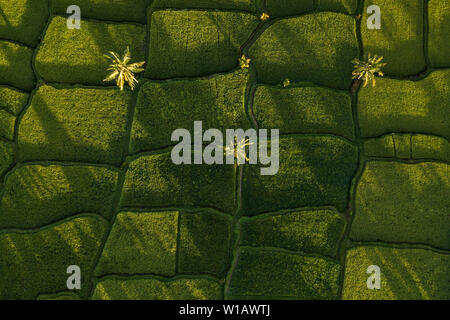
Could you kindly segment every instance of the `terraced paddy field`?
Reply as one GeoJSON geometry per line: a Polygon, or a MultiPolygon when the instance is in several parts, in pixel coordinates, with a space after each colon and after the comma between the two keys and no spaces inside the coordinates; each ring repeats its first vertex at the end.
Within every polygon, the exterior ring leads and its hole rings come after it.
{"type": "Polygon", "coordinates": [[[450,0],[114,0],[0,0],[0,299],[450,299],[450,0]],[[172,132],[179,127],[193,132],[193,122],[202,120],[204,128],[231,129],[279,129],[279,171],[273,176],[260,175],[260,165],[175,165],[171,160],[172,132]],[[109,62],[102,55],[110,51],[121,53],[129,46],[133,61],[146,61],[144,72],[137,74],[140,83],[134,91],[104,82],[109,62]],[[352,80],[353,58],[363,59],[370,53],[383,56],[385,77],[378,77],[376,86],[362,87],[352,80]],[[72,4],[81,8],[81,29],[68,29],[66,9],[72,4]],[[368,6],[381,7],[381,29],[367,29],[368,6]],[[81,288],[69,291],[67,267],[75,265],[81,269],[81,288]],[[380,267],[380,289],[368,289],[369,266],[380,267]],[[249,68],[240,69],[238,59],[243,55],[251,59],[249,68]],[[259,18],[264,11],[271,16],[266,21],[259,18]]]}

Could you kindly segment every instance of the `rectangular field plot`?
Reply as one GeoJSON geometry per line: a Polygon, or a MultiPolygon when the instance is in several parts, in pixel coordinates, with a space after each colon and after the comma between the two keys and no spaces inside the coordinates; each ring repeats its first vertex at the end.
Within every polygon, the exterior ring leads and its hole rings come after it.
{"type": "Polygon", "coordinates": [[[346,209],[350,184],[357,165],[357,147],[340,138],[317,136],[318,137],[282,138],[279,142],[280,149],[279,156],[280,161],[278,174],[270,176],[260,175],[260,165],[249,165],[244,168],[243,189],[242,193],[243,199],[243,211],[245,215],[252,216],[261,213],[287,209],[306,207],[334,206],[341,212],[346,209]]]}
{"type": "Polygon", "coordinates": [[[114,223],[96,269],[96,275],[101,276],[107,274],[158,274],[168,276],[174,276],[176,264],[178,212],[122,212],[117,215],[114,223]]]}
{"type": "Polygon", "coordinates": [[[253,103],[253,111],[260,128],[265,129],[279,129],[281,134],[303,133],[326,134],[333,134],[341,136],[351,140],[354,138],[351,102],[351,96],[345,92],[339,92],[325,88],[315,87],[301,87],[283,88],[268,86],[258,86],[255,95],[253,103]]]}
{"type": "Polygon", "coordinates": [[[344,231],[345,222],[335,210],[325,209],[319,209],[317,210],[305,210],[273,215],[263,215],[251,218],[243,217],[240,222],[241,238],[241,245],[245,246],[268,247],[276,247],[295,251],[299,251],[311,253],[317,253],[333,257],[337,254],[337,248],[344,231]]]}
{"type": "Polygon", "coordinates": [[[256,10],[256,7],[259,0],[154,0],[152,4],[152,8],[165,8],[188,9],[230,9],[237,10],[248,11],[252,12],[256,10]]]}
{"type": "Polygon", "coordinates": [[[114,88],[105,89],[87,88],[59,88],[51,86],[43,85],[35,93],[19,124],[18,135],[19,159],[23,161],[28,160],[57,160],[89,162],[110,164],[119,166],[124,159],[127,146],[127,139],[126,135],[129,110],[132,106],[132,96],[130,91],[126,90],[122,92],[114,88]]]}
{"type": "Polygon", "coordinates": [[[31,48],[8,41],[0,40],[0,84],[7,85],[23,90],[29,91],[34,87],[35,81],[35,76],[32,67],[32,59],[33,51],[31,48]]]}
{"type": "Polygon", "coordinates": [[[433,67],[450,67],[450,0],[430,0],[428,4],[429,37],[428,46],[428,52],[429,58],[433,67]]]}
{"type": "MultiPolygon", "coordinates": [[[[66,270],[69,265],[78,265],[84,274],[88,275],[92,273],[97,255],[100,253],[101,245],[107,231],[107,222],[94,215],[83,215],[48,227],[39,231],[0,233],[0,270],[0,299],[36,299],[39,294],[60,292],[68,289],[66,283],[68,276],[66,270]]],[[[76,292],[86,299],[90,291],[91,285],[91,279],[87,276],[81,278],[81,290],[76,292]]]]}
{"type": "Polygon", "coordinates": [[[384,62],[388,63],[383,70],[387,75],[404,76],[417,74],[426,69],[424,53],[424,20],[423,22],[424,11],[423,0],[404,0],[400,1],[384,0],[364,1],[361,30],[364,54],[366,57],[369,53],[384,57],[384,62]],[[367,29],[366,22],[368,18],[367,9],[371,5],[376,5],[380,7],[381,13],[381,29],[367,29]]]}
{"type": "Polygon", "coordinates": [[[122,207],[169,207],[194,208],[214,208],[227,213],[232,213],[235,207],[235,169],[233,165],[212,165],[208,166],[190,165],[174,165],[169,152],[155,155],[144,155],[137,158],[129,164],[124,184],[122,196],[122,207]]]}
{"type": "Polygon", "coordinates": [[[92,18],[102,20],[107,20],[123,22],[124,21],[130,21],[142,23],[145,23],[146,19],[146,10],[152,1],[153,0],[134,0],[130,2],[129,0],[50,0],[50,7],[53,14],[66,14],[67,8],[72,5],[76,5],[80,7],[82,18],[92,18]]]}
{"type": "Polygon", "coordinates": [[[419,134],[390,134],[377,138],[367,139],[364,143],[364,151],[366,156],[404,159],[408,160],[415,159],[431,159],[450,162],[450,143],[446,138],[429,135],[419,134]]]}
{"type": "Polygon", "coordinates": [[[358,56],[358,44],[355,31],[355,21],[352,17],[332,12],[320,12],[276,21],[267,29],[263,33],[249,49],[249,55],[257,71],[258,82],[277,85],[282,83],[287,78],[294,82],[304,81],[339,89],[349,89],[352,81],[352,60],[358,56]],[[317,32],[324,29],[328,32],[317,32]]]}
{"type": "Polygon", "coordinates": [[[17,116],[25,106],[28,102],[29,94],[6,86],[0,86],[0,110],[5,110],[12,114],[17,116]]]}
{"type": "Polygon", "coordinates": [[[345,276],[343,291],[343,299],[348,300],[442,300],[448,300],[450,296],[448,289],[449,278],[448,267],[450,263],[450,255],[436,253],[430,250],[414,249],[397,249],[378,246],[364,246],[350,249],[347,254],[345,276]],[[369,290],[366,285],[369,275],[366,271],[371,264],[380,267],[381,274],[380,289],[369,290]]]}
{"type": "Polygon", "coordinates": [[[146,32],[144,25],[116,23],[81,20],[81,29],[67,29],[66,18],[54,15],[46,31],[41,45],[37,53],[35,63],[36,70],[46,82],[74,83],[94,85],[104,84],[103,80],[108,74],[107,68],[110,63],[103,55],[111,51],[122,54],[129,45],[133,62],[143,61],[146,32]]]}
{"type": "Polygon", "coordinates": [[[292,254],[280,251],[259,249],[244,247],[239,249],[237,264],[232,274],[230,284],[226,291],[226,298],[239,299],[332,299],[337,299],[338,284],[340,269],[340,265],[328,259],[292,254]]]}
{"type": "Polygon", "coordinates": [[[193,134],[194,121],[202,121],[202,125],[206,130],[210,128],[223,129],[224,134],[226,129],[237,128],[248,129],[250,125],[245,110],[245,95],[250,77],[248,71],[239,70],[231,73],[217,75],[207,78],[161,81],[150,81],[143,84],[139,93],[135,110],[131,136],[130,149],[132,153],[161,148],[176,144],[171,141],[172,132],[179,128],[187,129],[193,134]]]}
{"type": "Polygon", "coordinates": [[[33,47],[37,45],[38,39],[45,26],[49,14],[48,5],[48,0],[0,0],[0,38],[17,41],[33,47]]]}
{"type": "Polygon", "coordinates": [[[35,228],[81,213],[96,213],[108,218],[112,209],[112,199],[116,187],[118,172],[105,168],[93,166],[58,165],[28,165],[17,167],[10,172],[6,180],[0,203],[0,228],[35,228]]]}
{"type": "Polygon", "coordinates": [[[129,299],[136,300],[213,300],[222,299],[222,288],[220,284],[212,280],[201,278],[186,278],[188,279],[179,278],[171,280],[163,280],[141,277],[129,279],[121,277],[108,279],[103,280],[96,285],[92,298],[94,300],[125,300],[129,299]]]}
{"type": "Polygon", "coordinates": [[[375,87],[368,87],[361,89],[358,95],[358,112],[361,135],[365,137],[377,137],[384,134],[395,132],[411,133],[411,132],[435,135],[450,139],[450,115],[448,111],[450,98],[450,70],[440,70],[433,72],[424,79],[415,82],[406,80],[397,80],[385,78],[379,79],[375,87]]]}
{"type": "Polygon", "coordinates": [[[445,249],[450,249],[450,240],[449,236],[450,224],[450,217],[448,213],[450,206],[450,164],[426,162],[414,164],[408,164],[393,162],[371,161],[366,164],[364,172],[357,186],[355,200],[355,216],[350,235],[352,239],[367,241],[377,241],[425,244],[445,249]]]}
{"type": "Polygon", "coordinates": [[[148,63],[144,76],[154,79],[165,79],[170,78],[199,76],[232,70],[238,66],[238,60],[240,56],[240,47],[247,41],[259,22],[257,17],[249,13],[209,11],[186,11],[158,10],[153,12],[149,18],[150,30],[150,43],[148,63]]]}

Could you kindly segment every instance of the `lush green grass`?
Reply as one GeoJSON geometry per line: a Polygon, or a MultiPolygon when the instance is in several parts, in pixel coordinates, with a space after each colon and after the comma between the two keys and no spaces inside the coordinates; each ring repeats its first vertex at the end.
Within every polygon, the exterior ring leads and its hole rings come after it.
{"type": "Polygon", "coordinates": [[[211,9],[231,9],[248,11],[252,12],[256,10],[257,2],[261,0],[154,0],[152,6],[155,8],[188,8],[211,9]]]}
{"type": "Polygon", "coordinates": [[[120,21],[118,22],[127,21],[146,23],[146,9],[153,0],[133,0],[131,4],[129,0],[50,0],[50,6],[53,14],[66,14],[67,8],[71,5],[76,5],[80,7],[82,18],[93,18],[103,20],[120,21]]]}
{"type": "Polygon", "coordinates": [[[67,28],[65,17],[55,16],[51,21],[37,54],[35,62],[36,71],[48,82],[73,83],[79,83],[92,85],[103,84],[102,80],[108,75],[107,68],[111,61],[102,56],[111,50],[122,55],[127,46],[131,48],[132,62],[144,61],[144,46],[146,34],[145,27],[141,25],[87,21],[83,20],[81,24],[81,30],[67,28]]]}
{"type": "Polygon", "coordinates": [[[102,281],[97,284],[93,293],[92,299],[97,300],[216,300],[222,298],[222,288],[217,282],[207,279],[177,279],[164,281],[156,279],[135,278],[133,279],[107,279],[102,281]]]}
{"type": "Polygon", "coordinates": [[[450,178],[449,174],[450,164],[424,162],[416,164],[406,164],[394,162],[369,161],[356,189],[355,204],[355,216],[351,231],[350,237],[357,240],[428,244],[437,247],[449,249],[450,245],[449,231],[450,227],[450,217],[448,213],[450,206],[450,178]]]}
{"type": "Polygon", "coordinates": [[[112,200],[116,186],[118,173],[109,169],[95,166],[55,165],[44,166],[40,165],[28,165],[18,167],[8,175],[4,189],[4,193],[0,203],[0,228],[36,228],[59,220],[75,214],[87,212],[98,213],[108,218],[111,210],[112,200]]]}
{"type": "Polygon", "coordinates": [[[6,111],[0,109],[0,136],[9,140],[13,140],[14,130],[16,118],[14,115],[12,115],[6,111]]]}
{"type": "Polygon", "coordinates": [[[76,294],[72,292],[66,291],[65,292],[53,294],[42,294],[38,296],[36,300],[80,300],[80,297],[76,294]]]}
{"type": "Polygon", "coordinates": [[[35,78],[32,66],[32,60],[33,50],[27,47],[12,42],[0,40],[0,84],[5,84],[24,90],[31,90],[35,84],[35,78]]]}
{"type": "Polygon", "coordinates": [[[395,134],[390,134],[388,135],[384,135],[381,137],[368,139],[364,141],[364,152],[366,156],[377,157],[395,158],[396,156],[394,146],[394,140],[395,134]]]}
{"type": "Polygon", "coordinates": [[[14,159],[14,154],[13,143],[10,142],[0,141],[0,177],[7,170],[12,163],[14,159]]]}
{"type": "Polygon", "coordinates": [[[450,139],[450,115],[448,108],[450,97],[450,70],[442,70],[431,73],[427,78],[417,82],[384,78],[378,79],[375,87],[369,86],[359,91],[358,108],[359,123],[363,137],[374,137],[393,132],[413,132],[438,135],[450,139]]]}
{"type": "Polygon", "coordinates": [[[30,232],[22,232],[0,233],[0,271],[0,299],[34,299],[40,294],[56,293],[67,289],[66,282],[69,276],[66,271],[70,265],[76,265],[80,267],[82,273],[81,278],[81,290],[77,291],[81,296],[86,298],[91,289],[91,280],[89,276],[92,272],[96,257],[100,250],[102,241],[107,231],[107,222],[94,215],[90,216],[78,217],[60,224],[50,226],[42,230],[30,232]]]}
{"type": "Polygon", "coordinates": [[[350,94],[345,93],[318,87],[293,87],[285,88],[266,86],[258,86],[255,95],[253,106],[254,113],[260,128],[275,129],[280,129],[280,134],[299,133],[311,133],[334,134],[353,139],[354,135],[351,102],[350,94]]]}
{"type": "Polygon", "coordinates": [[[362,19],[362,26],[361,30],[364,54],[367,58],[368,53],[375,54],[384,57],[384,62],[388,64],[382,70],[389,75],[396,75],[401,76],[418,74],[426,68],[423,46],[423,17],[424,13],[423,0],[405,0],[401,1],[383,0],[374,0],[372,1],[365,1],[362,19]],[[364,25],[368,18],[367,9],[369,5],[378,5],[381,9],[381,29],[369,29],[364,25]]]}
{"type": "Polygon", "coordinates": [[[161,82],[150,81],[145,83],[140,90],[135,110],[131,139],[131,152],[156,149],[167,146],[177,144],[171,141],[171,135],[173,131],[179,128],[187,129],[193,134],[194,121],[202,121],[204,131],[211,128],[222,129],[241,128],[245,129],[251,126],[245,112],[245,94],[249,77],[248,70],[234,72],[203,79],[172,80],[161,82]]]}
{"type": "Polygon", "coordinates": [[[323,11],[333,11],[345,13],[352,14],[356,11],[357,4],[357,0],[299,0],[266,0],[266,6],[268,11],[272,17],[295,16],[315,9],[323,11]]]}
{"type": "Polygon", "coordinates": [[[125,157],[124,152],[127,152],[127,121],[129,110],[133,104],[131,91],[127,90],[122,92],[116,88],[107,89],[83,88],[57,88],[46,85],[39,87],[32,99],[30,107],[26,110],[19,126],[18,137],[19,157],[21,161],[28,160],[61,160],[104,163],[116,165],[120,165],[125,157]]]}
{"type": "Polygon", "coordinates": [[[98,265],[96,269],[96,275],[113,274],[159,274],[169,276],[174,275],[176,266],[178,212],[123,212],[118,214],[110,233],[98,265]]]}
{"type": "Polygon", "coordinates": [[[230,256],[229,248],[230,238],[232,237],[231,218],[223,215],[208,213],[183,213],[181,215],[180,225],[179,262],[179,272],[183,274],[213,274],[219,277],[224,277],[229,266],[230,256]]]}
{"type": "Polygon", "coordinates": [[[444,138],[427,135],[412,135],[412,157],[415,159],[424,159],[428,158],[446,161],[450,162],[450,142],[444,138]]]}
{"type": "Polygon", "coordinates": [[[228,213],[232,213],[235,206],[234,196],[235,192],[235,171],[233,165],[174,165],[169,152],[164,154],[148,155],[142,156],[131,162],[125,178],[122,196],[122,207],[180,207],[184,208],[213,207],[228,213]]]}
{"type": "Polygon", "coordinates": [[[367,139],[364,143],[364,151],[367,156],[382,157],[405,159],[432,159],[446,161],[450,161],[450,143],[444,138],[430,135],[418,134],[390,134],[377,138],[367,139]]]}
{"type": "Polygon", "coordinates": [[[317,137],[282,138],[279,143],[280,147],[279,156],[280,161],[278,174],[270,176],[260,176],[260,165],[248,165],[244,168],[243,189],[243,211],[245,215],[251,216],[264,212],[269,212],[283,209],[331,205],[336,207],[339,211],[344,211],[347,206],[348,189],[352,178],[357,166],[357,150],[355,146],[339,138],[318,136],[317,137]]]}
{"type": "Polygon", "coordinates": [[[238,59],[240,55],[240,47],[247,41],[259,22],[258,17],[248,13],[236,12],[202,11],[182,11],[161,10],[152,12],[150,16],[150,43],[148,63],[145,73],[146,77],[157,79],[164,79],[177,77],[200,76],[230,70],[238,66],[238,59]]]}
{"type": "Polygon", "coordinates": [[[335,88],[346,89],[350,87],[352,79],[351,75],[353,67],[351,61],[358,56],[358,45],[355,30],[355,22],[353,18],[342,14],[326,12],[322,12],[299,17],[279,20],[272,25],[258,38],[249,51],[249,56],[256,67],[259,81],[264,83],[275,84],[280,84],[288,77],[291,81],[307,81],[335,88]],[[327,32],[318,32],[318,30],[327,30],[327,32]]]}
{"type": "Polygon", "coordinates": [[[259,247],[263,246],[272,247],[277,247],[295,251],[301,251],[311,253],[318,253],[323,255],[334,256],[337,254],[338,243],[343,234],[345,222],[336,211],[328,209],[297,211],[282,214],[272,215],[263,215],[251,218],[243,217],[241,220],[241,245],[259,247]]]}
{"type": "Polygon", "coordinates": [[[240,248],[237,263],[231,277],[230,285],[226,293],[226,297],[242,299],[251,298],[259,298],[274,299],[278,298],[303,299],[337,299],[340,266],[330,260],[317,257],[304,256],[273,250],[267,250],[244,247],[240,248]]]}
{"type": "Polygon", "coordinates": [[[450,67],[450,1],[446,0],[430,0],[428,6],[429,13],[428,22],[429,26],[428,43],[428,54],[431,62],[434,67],[450,67]]]}
{"type": "Polygon", "coordinates": [[[0,110],[4,109],[16,115],[18,115],[23,108],[27,103],[29,96],[27,93],[14,89],[4,86],[0,86],[0,110]]]}
{"type": "Polygon", "coordinates": [[[318,9],[321,10],[325,10],[341,12],[350,14],[354,14],[357,8],[358,0],[318,0],[318,9]]]}
{"type": "Polygon", "coordinates": [[[269,14],[272,18],[295,15],[314,10],[314,0],[305,0],[301,1],[295,0],[266,0],[266,7],[269,14]]]}
{"type": "Polygon", "coordinates": [[[412,300],[433,299],[446,300],[450,299],[450,295],[448,286],[450,279],[448,268],[450,261],[450,255],[439,254],[428,250],[416,249],[396,249],[372,246],[356,247],[348,251],[346,261],[345,278],[343,290],[343,299],[372,300],[412,300]],[[367,280],[370,275],[366,273],[367,267],[371,265],[376,265],[380,267],[381,271],[381,289],[377,290],[368,290],[366,284],[367,280]]]}
{"type": "Polygon", "coordinates": [[[36,46],[39,38],[47,20],[48,16],[48,0],[0,0],[0,38],[14,40],[32,46],[36,46]]]}

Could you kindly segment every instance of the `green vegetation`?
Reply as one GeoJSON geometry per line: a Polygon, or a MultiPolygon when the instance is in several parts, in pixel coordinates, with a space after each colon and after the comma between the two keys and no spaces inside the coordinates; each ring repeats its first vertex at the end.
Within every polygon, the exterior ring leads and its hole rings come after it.
{"type": "Polygon", "coordinates": [[[429,250],[415,249],[397,249],[373,246],[364,246],[351,249],[347,253],[344,285],[343,290],[343,299],[368,300],[391,300],[395,299],[404,300],[420,300],[424,299],[429,300],[433,299],[446,300],[450,298],[448,287],[450,276],[448,269],[450,262],[450,255],[439,254],[429,250]],[[366,284],[368,276],[366,270],[369,265],[378,265],[381,270],[381,290],[368,290],[366,284]]]}
{"type": "Polygon", "coordinates": [[[260,0],[154,0],[152,6],[155,8],[183,8],[214,9],[232,9],[239,10],[255,12],[257,3],[260,0]]]}
{"type": "Polygon", "coordinates": [[[239,249],[237,264],[232,275],[230,285],[226,293],[227,298],[243,299],[252,298],[274,299],[278,298],[301,299],[336,299],[338,291],[338,283],[340,270],[340,266],[336,263],[328,259],[292,254],[281,251],[250,248],[244,247],[239,249]]]}
{"type": "Polygon", "coordinates": [[[231,218],[223,215],[210,213],[183,213],[181,215],[180,225],[179,268],[179,272],[183,274],[189,273],[192,274],[213,274],[219,277],[225,277],[230,259],[229,245],[232,235],[231,222],[231,218]]]}
{"type": "Polygon", "coordinates": [[[174,207],[191,208],[204,207],[215,208],[228,213],[232,213],[235,206],[235,171],[233,165],[212,165],[208,166],[184,165],[174,165],[169,153],[152,155],[144,155],[131,162],[126,174],[122,196],[122,207],[174,207]]]}
{"type": "Polygon", "coordinates": [[[0,0],[0,38],[5,39],[13,40],[32,46],[36,46],[41,33],[43,30],[48,17],[48,0],[0,0]]]}
{"type": "Polygon", "coordinates": [[[266,0],[266,6],[269,13],[273,18],[287,16],[297,15],[306,12],[314,10],[314,0],[299,1],[297,0],[266,0]]]}
{"type": "Polygon", "coordinates": [[[121,59],[117,54],[112,51],[105,55],[104,56],[112,61],[108,70],[112,71],[109,76],[102,81],[106,82],[116,80],[116,83],[122,92],[125,81],[133,91],[138,82],[133,73],[139,73],[145,71],[142,67],[145,63],[145,61],[130,64],[128,63],[131,59],[131,55],[128,45],[121,59]]]}
{"type": "Polygon", "coordinates": [[[57,165],[25,165],[14,168],[7,177],[0,204],[0,228],[36,228],[62,219],[78,213],[97,213],[108,218],[111,210],[112,200],[117,183],[118,173],[109,169],[93,166],[57,165]]]}
{"type": "Polygon", "coordinates": [[[450,70],[440,70],[432,73],[426,78],[417,82],[382,78],[377,81],[377,86],[364,88],[359,91],[358,100],[358,114],[362,137],[374,137],[393,132],[413,132],[438,135],[450,139],[450,114],[448,110],[448,102],[450,98],[450,70]]]}
{"type": "Polygon", "coordinates": [[[431,63],[435,67],[450,67],[450,2],[447,0],[429,0],[428,9],[429,13],[428,22],[429,26],[428,41],[428,53],[431,63]]]}
{"type": "Polygon", "coordinates": [[[351,60],[358,56],[358,45],[355,33],[355,22],[352,17],[342,14],[327,12],[323,12],[292,18],[280,20],[271,25],[256,41],[250,49],[248,54],[256,68],[259,82],[274,84],[280,84],[287,76],[292,82],[307,81],[326,86],[342,89],[349,89],[351,82],[352,65],[351,60]],[[327,30],[327,32],[318,32],[318,30],[327,30]]]}
{"type": "Polygon", "coordinates": [[[118,214],[111,231],[96,270],[96,275],[100,276],[106,274],[142,274],[147,273],[164,275],[169,276],[174,275],[176,266],[178,212],[123,212],[118,214]]]}
{"type": "Polygon", "coordinates": [[[450,177],[448,173],[450,169],[450,164],[425,162],[416,164],[406,164],[395,162],[369,161],[356,189],[355,204],[355,216],[350,235],[352,239],[367,241],[377,241],[426,244],[441,248],[450,249],[450,240],[448,232],[450,228],[450,217],[447,212],[450,207],[450,199],[448,195],[450,191],[450,177]]]}
{"type": "Polygon", "coordinates": [[[338,243],[343,234],[345,222],[335,210],[325,209],[315,210],[296,211],[282,214],[272,215],[263,215],[251,218],[243,217],[241,220],[241,245],[246,246],[258,246],[277,247],[295,251],[299,251],[311,253],[317,253],[330,256],[336,256],[337,252],[338,243]]]}
{"type": "Polygon", "coordinates": [[[444,161],[450,162],[450,142],[442,137],[438,137],[427,135],[412,135],[412,157],[415,159],[424,159],[429,158],[444,161]]]}
{"type": "Polygon", "coordinates": [[[358,2],[358,0],[318,0],[318,9],[320,10],[324,10],[341,12],[349,14],[354,14],[357,8],[358,2]]]}
{"type": "Polygon", "coordinates": [[[259,22],[258,17],[252,14],[236,12],[202,11],[180,11],[162,10],[153,12],[150,17],[150,43],[148,63],[145,76],[154,79],[164,79],[178,77],[200,76],[230,70],[237,66],[240,55],[240,47],[247,41],[259,22]]]}
{"type": "Polygon", "coordinates": [[[80,300],[79,296],[72,292],[67,291],[63,292],[54,294],[42,294],[38,296],[36,300],[80,300]]]}
{"type": "Polygon", "coordinates": [[[423,47],[423,8],[424,0],[405,0],[401,1],[383,0],[374,0],[372,1],[365,1],[364,6],[362,20],[364,22],[368,20],[367,7],[371,5],[377,5],[382,8],[381,21],[381,29],[369,29],[363,26],[361,29],[364,53],[365,56],[370,52],[379,56],[383,56],[387,65],[384,69],[385,73],[389,75],[405,76],[417,74],[426,68],[423,47]]]}
{"type": "Polygon", "coordinates": [[[1,141],[0,139],[0,176],[2,176],[10,166],[13,162],[14,158],[14,154],[13,143],[9,142],[1,141]]]}
{"type": "Polygon", "coordinates": [[[347,204],[347,199],[350,183],[357,166],[357,147],[339,138],[318,136],[316,137],[282,138],[279,143],[280,148],[279,155],[280,160],[278,174],[271,176],[260,176],[260,165],[253,165],[245,167],[243,181],[243,211],[245,215],[253,216],[259,213],[276,211],[282,209],[306,207],[334,206],[340,211],[345,211],[347,204]]]}
{"type": "Polygon", "coordinates": [[[367,156],[378,157],[383,157],[405,159],[432,159],[450,162],[450,143],[444,138],[430,135],[416,134],[389,134],[378,138],[368,139],[364,142],[364,151],[367,156]]]}
{"type": "Polygon", "coordinates": [[[184,128],[193,133],[194,121],[201,120],[204,128],[215,128],[222,130],[233,128],[249,128],[250,124],[245,113],[245,94],[250,73],[246,70],[239,70],[234,72],[202,79],[171,80],[162,82],[150,81],[143,84],[139,92],[134,117],[131,136],[130,151],[134,153],[140,151],[156,149],[176,144],[171,139],[171,134],[175,129],[184,128]]]}
{"type": "Polygon", "coordinates": [[[97,162],[120,165],[125,155],[127,139],[126,135],[129,110],[132,106],[132,96],[130,91],[121,92],[115,89],[75,88],[66,88],[60,89],[46,85],[39,87],[32,99],[30,107],[26,111],[19,124],[18,137],[19,157],[21,161],[28,160],[62,160],[88,162],[97,162]]]}
{"type": "Polygon", "coordinates": [[[352,14],[356,11],[357,5],[357,0],[300,0],[266,0],[266,5],[270,14],[274,17],[280,17],[293,16],[305,13],[311,11],[315,9],[322,11],[333,11],[345,13],[352,14]]]}
{"type": "Polygon", "coordinates": [[[148,7],[152,0],[133,0],[131,5],[129,0],[50,0],[50,7],[53,14],[66,14],[67,8],[71,5],[76,5],[80,7],[82,16],[84,18],[91,18],[103,20],[120,21],[118,22],[128,21],[144,23],[146,22],[146,8],[148,7]]]}
{"type": "Polygon", "coordinates": [[[126,299],[137,300],[216,300],[222,298],[222,291],[221,287],[217,282],[207,279],[200,278],[198,279],[178,279],[168,280],[148,279],[140,277],[130,279],[126,278],[110,279],[103,280],[96,285],[92,298],[94,300],[122,300],[126,299]]]}
{"type": "Polygon", "coordinates": [[[33,50],[27,47],[12,42],[0,40],[0,84],[5,84],[24,90],[31,90],[34,86],[35,82],[35,78],[32,67],[32,60],[33,50]]]}
{"type": "MultiPolygon", "coordinates": [[[[107,224],[104,220],[95,215],[78,216],[61,224],[52,225],[38,231],[28,232],[20,232],[0,233],[0,271],[0,299],[35,299],[40,294],[57,293],[67,289],[66,284],[68,276],[66,270],[69,265],[78,265],[85,276],[81,276],[81,290],[76,292],[86,299],[91,287],[91,280],[88,275],[92,273],[96,257],[99,253],[102,241],[106,234],[107,224]]],[[[24,212],[31,213],[25,209],[24,212]]]]}
{"type": "Polygon", "coordinates": [[[17,116],[26,105],[29,97],[29,94],[15,89],[4,86],[0,86],[0,110],[5,110],[17,116]]]}
{"type": "Polygon", "coordinates": [[[56,16],[52,18],[36,57],[35,64],[36,70],[47,82],[78,83],[93,85],[102,84],[102,81],[107,74],[108,62],[103,56],[106,51],[121,52],[129,45],[135,59],[139,61],[144,60],[144,46],[146,34],[145,27],[140,25],[87,21],[83,20],[81,24],[82,31],[75,29],[67,29],[66,18],[56,16]]]}
{"type": "Polygon", "coordinates": [[[0,136],[9,140],[13,140],[14,130],[16,118],[14,115],[12,115],[6,111],[0,109],[0,136]]]}
{"type": "Polygon", "coordinates": [[[350,95],[345,92],[340,92],[318,87],[297,87],[291,86],[286,89],[280,87],[262,86],[258,86],[254,97],[253,108],[254,113],[260,128],[275,129],[280,129],[280,134],[299,133],[310,133],[333,134],[341,136],[351,140],[354,138],[353,120],[350,95]]]}
{"type": "Polygon", "coordinates": [[[366,87],[369,82],[372,82],[372,86],[376,86],[376,76],[382,76],[385,74],[381,70],[387,63],[381,63],[384,57],[379,57],[376,55],[372,57],[370,53],[368,55],[368,61],[361,61],[357,59],[354,59],[353,62],[355,66],[355,70],[353,72],[353,79],[364,80],[363,86],[366,87]]]}

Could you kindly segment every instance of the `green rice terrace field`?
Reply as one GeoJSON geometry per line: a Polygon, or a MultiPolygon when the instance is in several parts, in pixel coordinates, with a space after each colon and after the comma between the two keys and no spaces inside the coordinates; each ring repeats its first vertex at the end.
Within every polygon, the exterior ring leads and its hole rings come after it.
{"type": "Polygon", "coordinates": [[[7,0],[0,0],[0,299],[434,299],[450,300],[450,0],[7,0]],[[279,171],[274,175],[260,175],[261,164],[175,165],[171,160],[172,132],[181,127],[193,132],[194,121],[202,121],[204,129],[279,129],[279,171]],[[126,84],[122,92],[113,82],[104,82],[110,61],[102,55],[112,51],[122,55],[128,45],[132,62],[145,61],[144,71],[135,75],[139,81],[134,91],[126,84]],[[384,77],[376,76],[376,86],[352,79],[353,59],[365,60],[369,53],[384,57],[384,77]],[[72,4],[81,8],[81,29],[69,29],[67,9],[72,4]],[[370,5],[381,7],[381,29],[368,29],[370,5]],[[81,288],[68,288],[68,267],[76,265],[81,273],[81,288]],[[368,288],[368,266],[379,266],[381,288],[368,288]],[[249,67],[240,67],[239,60],[243,55],[250,60],[249,67]]]}

